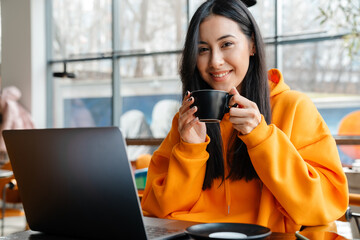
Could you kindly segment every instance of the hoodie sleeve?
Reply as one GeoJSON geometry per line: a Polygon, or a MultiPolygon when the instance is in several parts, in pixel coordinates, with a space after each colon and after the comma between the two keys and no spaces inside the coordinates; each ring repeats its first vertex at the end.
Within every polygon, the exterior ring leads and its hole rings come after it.
{"type": "Polygon", "coordinates": [[[141,204],[145,213],[162,218],[167,216],[173,212],[180,211],[185,212],[190,210],[200,196],[206,168],[206,162],[209,156],[206,148],[210,140],[208,135],[205,142],[200,144],[190,144],[182,141],[178,131],[178,113],[173,120],[172,127],[168,135],[164,140],[157,151],[153,155],[148,171],[147,178],[147,182],[141,204]]]}
{"type": "Polygon", "coordinates": [[[238,135],[247,146],[250,157],[255,169],[262,181],[275,197],[279,209],[286,218],[298,224],[311,226],[326,224],[337,219],[344,214],[348,205],[348,194],[347,181],[341,165],[335,141],[321,116],[312,102],[306,95],[298,92],[287,90],[272,98],[272,124],[268,126],[264,120],[248,135],[238,135]]]}

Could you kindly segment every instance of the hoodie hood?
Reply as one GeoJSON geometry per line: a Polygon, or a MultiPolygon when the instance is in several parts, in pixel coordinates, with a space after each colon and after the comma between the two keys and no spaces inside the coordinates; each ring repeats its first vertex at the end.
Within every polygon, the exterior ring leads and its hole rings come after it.
{"type": "Polygon", "coordinates": [[[270,97],[273,97],[285,91],[290,90],[290,87],[286,84],[285,84],[282,73],[277,69],[270,69],[268,72],[268,76],[270,91],[270,97]]]}

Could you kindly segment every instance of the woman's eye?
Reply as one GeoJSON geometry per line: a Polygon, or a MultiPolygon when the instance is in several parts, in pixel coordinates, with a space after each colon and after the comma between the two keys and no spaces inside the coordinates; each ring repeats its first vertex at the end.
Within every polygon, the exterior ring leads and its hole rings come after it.
{"type": "Polygon", "coordinates": [[[202,47],[201,46],[198,50],[200,54],[201,53],[208,51],[208,48],[202,47]]]}
{"type": "Polygon", "coordinates": [[[226,42],[221,46],[224,47],[229,47],[230,46],[234,44],[231,42],[226,42]]]}

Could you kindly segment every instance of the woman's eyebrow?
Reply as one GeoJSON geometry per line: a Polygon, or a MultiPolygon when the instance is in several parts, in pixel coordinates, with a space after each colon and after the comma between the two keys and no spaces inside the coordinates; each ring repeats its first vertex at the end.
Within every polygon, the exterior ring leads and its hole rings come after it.
{"type": "MultiPolygon", "coordinates": [[[[217,39],[217,41],[220,41],[224,39],[229,37],[236,38],[234,35],[228,34],[223,36],[222,36],[217,39]]],[[[207,42],[203,41],[199,41],[198,45],[199,44],[209,44],[207,42]]]]}
{"type": "Polygon", "coordinates": [[[226,38],[230,37],[237,38],[233,35],[229,34],[222,36],[217,39],[217,41],[219,41],[226,38]]]}

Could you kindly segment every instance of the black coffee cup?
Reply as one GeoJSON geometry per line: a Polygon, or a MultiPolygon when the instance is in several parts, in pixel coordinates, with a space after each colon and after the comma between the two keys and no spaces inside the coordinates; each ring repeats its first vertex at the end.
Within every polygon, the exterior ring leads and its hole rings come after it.
{"type": "Polygon", "coordinates": [[[196,106],[198,109],[195,115],[202,122],[212,123],[216,123],[221,121],[225,113],[229,112],[230,107],[229,106],[229,101],[232,96],[234,96],[225,91],[208,89],[204,90],[199,90],[191,92],[191,96],[194,97],[194,102],[193,106],[196,106]]]}

